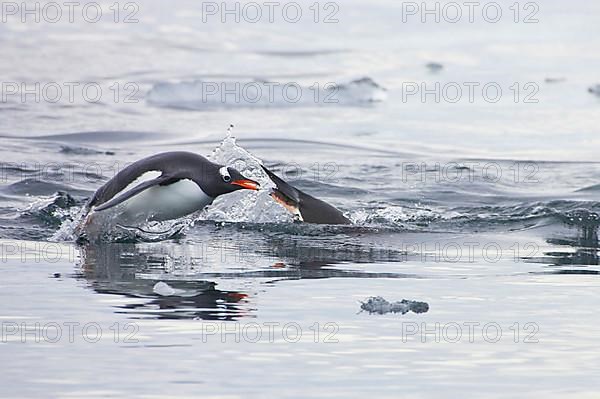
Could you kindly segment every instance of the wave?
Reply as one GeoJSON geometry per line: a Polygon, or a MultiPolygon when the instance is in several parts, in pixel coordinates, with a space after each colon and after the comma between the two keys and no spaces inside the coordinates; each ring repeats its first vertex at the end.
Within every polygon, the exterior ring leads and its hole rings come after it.
{"type": "MultiPolygon", "coordinates": [[[[140,226],[122,226],[112,220],[102,225],[90,241],[133,243],[163,241],[196,234],[196,225],[233,228],[239,231],[299,235],[307,237],[322,236],[350,235],[368,233],[438,232],[493,231],[499,228],[512,230],[540,226],[547,224],[572,226],[593,233],[600,225],[600,205],[589,205],[568,201],[524,204],[513,206],[479,207],[471,209],[432,207],[416,204],[407,206],[362,204],[345,214],[354,222],[349,226],[326,226],[295,223],[290,215],[269,197],[268,190],[257,192],[237,192],[238,197],[231,195],[221,197],[211,207],[182,219],[164,222],[149,222],[140,226]]],[[[80,238],[77,234],[77,227],[87,214],[82,202],[65,193],[58,193],[54,196],[41,198],[27,209],[19,212],[18,222],[36,231],[42,226],[52,241],[72,241],[80,238]]],[[[253,178],[262,180],[258,172],[253,178]]],[[[90,237],[84,234],[86,240],[90,237]]]]}
{"type": "Polygon", "coordinates": [[[382,203],[363,206],[350,212],[349,218],[357,225],[384,228],[395,230],[418,230],[456,232],[465,230],[492,230],[498,227],[503,228],[507,226],[537,226],[541,221],[549,220],[555,223],[563,224],[585,228],[594,228],[600,226],[600,203],[556,200],[545,202],[526,202],[518,204],[509,205],[469,207],[451,207],[429,206],[422,204],[408,204],[403,206],[382,203]]]}
{"type": "Polygon", "coordinates": [[[600,191],[600,184],[596,184],[588,187],[586,187],[576,190],[576,192],[596,192],[600,191]]]}
{"type": "MultiPolygon", "coordinates": [[[[70,133],[62,133],[25,137],[10,135],[0,135],[0,138],[26,140],[34,140],[63,142],[106,143],[135,141],[150,140],[160,136],[156,133],[133,131],[121,131],[115,130],[113,131],[86,131],[70,133]]],[[[71,152],[68,147],[65,152],[71,152]]],[[[107,153],[105,155],[111,155],[113,154],[107,153]]],[[[88,156],[91,153],[87,152],[88,156]]]]}
{"type": "Polygon", "coordinates": [[[213,81],[199,80],[175,83],[157,83],[147,94],[147,103],[159,107],[194,110],[200,110],[218,108],[251,107],[261,108],[268,107],[280,108],[285,107],[361,106],[385,101],[387,97],[387,90],[368,77],[341,84],[331,83],[306,86],[295,83],[281,83],[263,80],[233,81],[213,81]]]}
{"type": "Polygon", "coordinates": [[[48,196],[63,192],[71,192],[75,191],[72,187],[66,184],[51,182],[33,177],[29,178],[26,178],[8,185],[1,188],[2,192],[10,195],[33,196],[48,196]]]}

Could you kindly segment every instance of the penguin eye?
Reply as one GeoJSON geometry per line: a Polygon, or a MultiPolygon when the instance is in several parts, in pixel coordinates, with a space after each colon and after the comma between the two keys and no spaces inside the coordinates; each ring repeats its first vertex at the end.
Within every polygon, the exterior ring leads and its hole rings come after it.
{"type": "Polygon", "coordinates": [[[227,183],[230,183],[231,181],[232,180],[227,167],[224,167],[220,169],[219,172],[222,177],[223,181],[227,183]]]}

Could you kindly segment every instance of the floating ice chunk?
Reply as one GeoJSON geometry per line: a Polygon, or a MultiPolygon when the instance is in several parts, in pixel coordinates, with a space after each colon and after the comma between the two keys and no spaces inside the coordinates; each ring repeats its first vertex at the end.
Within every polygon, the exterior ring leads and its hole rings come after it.
{"type": "Polygon", "coordinates": [[[174,296],[179,295],[185,293],[185,290],[177,289],[176,289],[172,287],[166,283],[162,282],[158,282],[153,288],[154,293],[161,296],[174,296]]]}
{"type": "Polygon", "coordinates": [[[404,299],[401,301],[391,303],[383,298],[384,297],[369,297],[366,301],[361,303],[361,309],[370,313],[371,314],[379,314],[381,315],[389,313],[400,313],[405,314],[411,311],[415,313],[426,313],[429,309],[429,305],[424,302],[413,301],[404,299]]]}

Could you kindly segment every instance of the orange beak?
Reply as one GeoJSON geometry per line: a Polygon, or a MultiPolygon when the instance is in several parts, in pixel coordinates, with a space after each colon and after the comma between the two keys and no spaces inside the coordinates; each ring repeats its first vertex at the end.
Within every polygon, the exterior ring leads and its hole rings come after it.
{"type": "Polygon", "coordinates": [[[259,190],[260,186],[257,182],[250,180],[247,179],[243,180],[238,180],[231,182],[231,184],[239,186],[245,189],[247,189],[257,191],[259,190]]]}

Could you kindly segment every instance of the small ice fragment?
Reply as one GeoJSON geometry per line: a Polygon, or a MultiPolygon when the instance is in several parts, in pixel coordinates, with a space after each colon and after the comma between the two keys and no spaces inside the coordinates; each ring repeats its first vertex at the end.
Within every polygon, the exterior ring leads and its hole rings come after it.
{"type": "Polygon", "coordinates": [[[548,83],[561,83],[566,81],[566,78],[562,77],[547,77],[546,79],[545,77],[545,82],[548,83]]]}
{"type": "Polygon", "coordinates": [[[361,304],[361,309],[370,313],[371,314],[379,314],[381,315],[389,313],[398,313],[405,314],[411,311],[415,313],[426,313],[429,309],[429,305],[424,302],[413,301],[404,299],[401,301],[397,301],[392,303],[386,300],[382,297],[371,297],[361,304]]]}
{"type": "Polygon", "coordinates": [[[443,64],[435,62],[431,62],[425,65],[431,72],[437,72],[441,71],[444,67],[443,64]]]}
{"type": "Polygon", "coordinates": [[[589,88],[588,91],[593,94],[600,96],[600,84],[596,84],[596,85],[589,88]]]}
{"type": "Polygon", "coordinates": [[[185,292],[185,291],[180,289],[176,289],[172,287],[166,283],[162,282],[158,282],[153,288],[153,292],[161,296],[173,296],[181,294],[185,292]]]}

